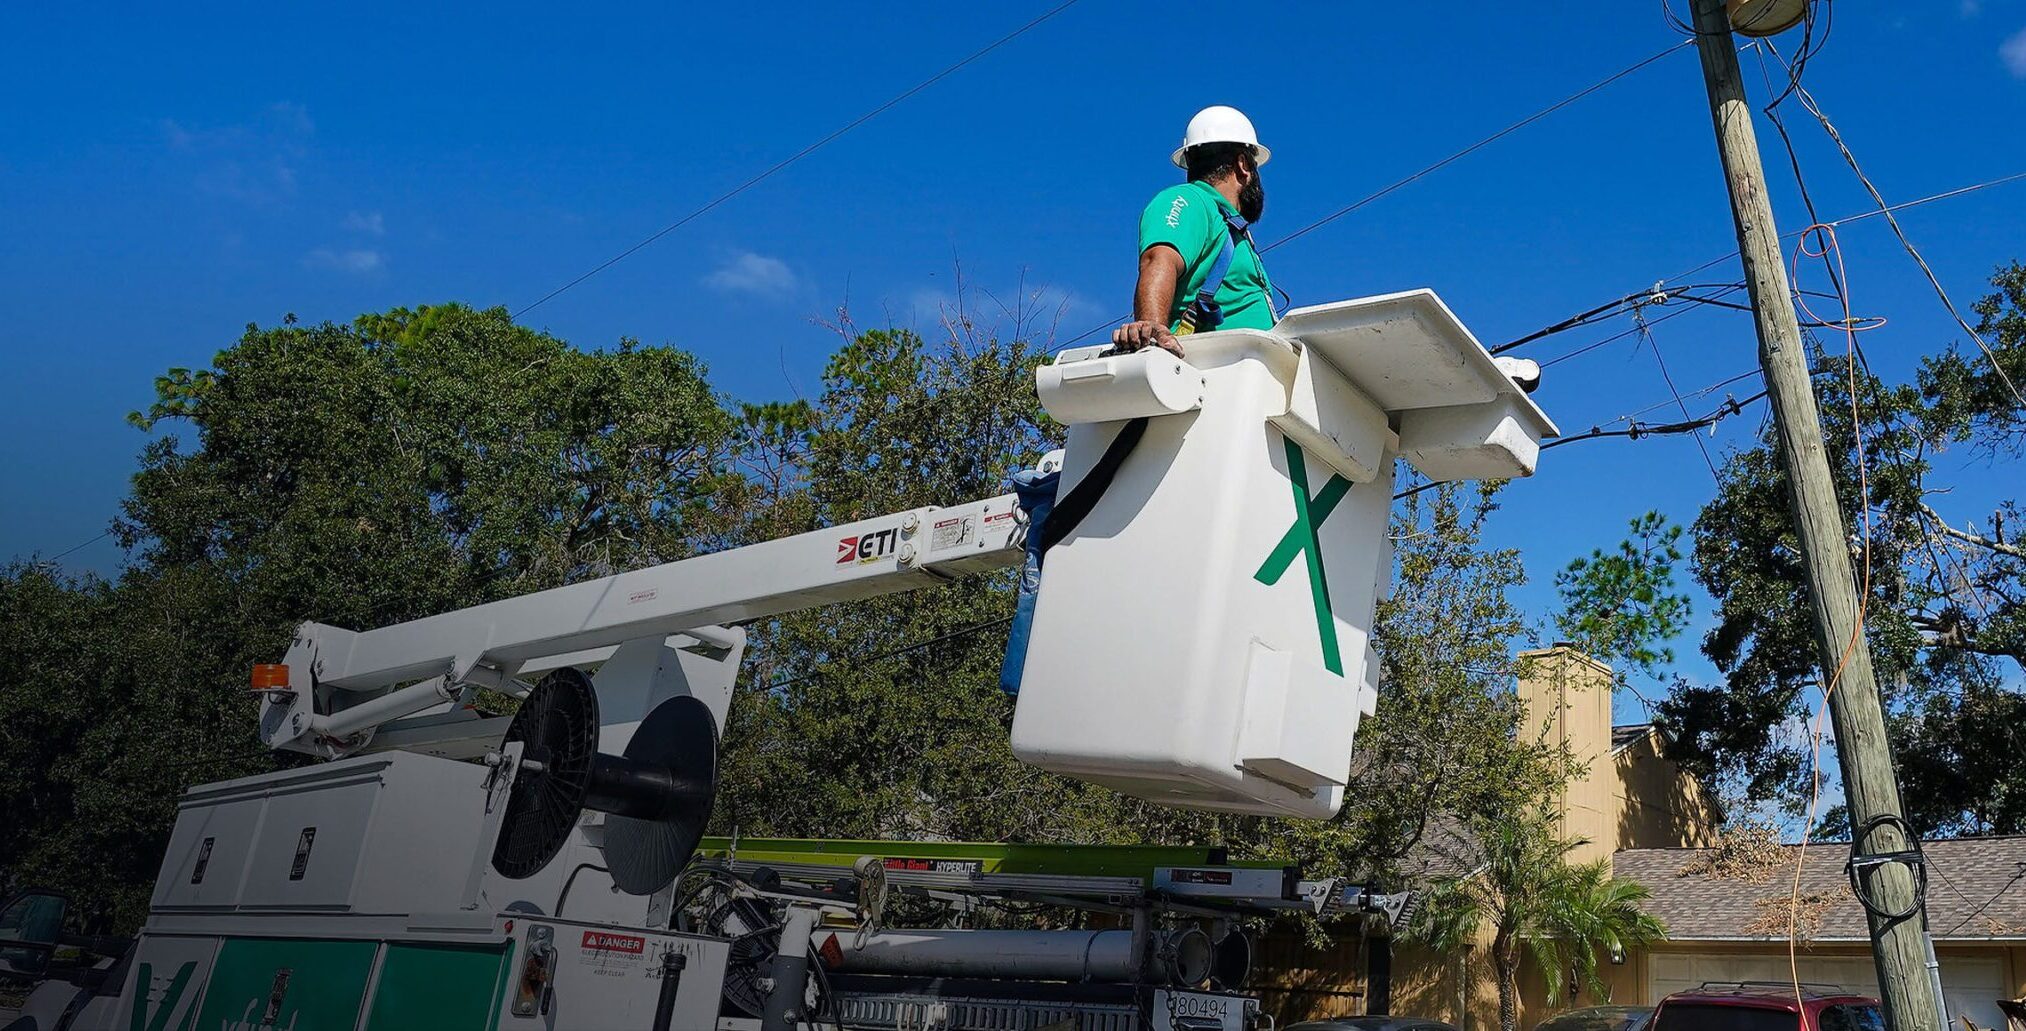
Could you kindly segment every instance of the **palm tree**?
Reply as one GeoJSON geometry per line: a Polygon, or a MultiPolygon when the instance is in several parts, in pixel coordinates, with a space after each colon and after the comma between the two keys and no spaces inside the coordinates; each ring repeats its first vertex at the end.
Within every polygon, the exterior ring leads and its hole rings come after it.
{"type": "Polygon", "coordinates": [[[1453,951],[1478,943],[1488,928],[1491,956],[1496,970],[1501,1031],[1518,1031],[1518,976],[1523,950],[1546,979],[1548,1001],[1558,1002],[1563,981],[1568,977],[1596,996],[1608,998],[1608,988],[1599,975],[1597,955],[1647,944],[1665,937],[1663,925],[1639,908],[1650,893],[1639,884],[1611,877],[1606,860],[1572,865],[1566,857],[1585,842],[1558,840],[1546,818],[1534,815],[1517,819],[1472,821],[1474,843],[1465,873],[1439,880],[1430,889],[1414,923],[1413,935],[1439,951],[1453,951]]]}

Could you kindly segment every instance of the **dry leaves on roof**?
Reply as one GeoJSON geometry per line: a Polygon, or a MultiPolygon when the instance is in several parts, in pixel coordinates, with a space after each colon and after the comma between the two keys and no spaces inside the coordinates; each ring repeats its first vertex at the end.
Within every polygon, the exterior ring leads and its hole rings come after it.
{"type": "Polygon", "coordinates": [[[1681,877],[1708,876],[1740,880],[1750,883],[1765,883],[1788,864],[1776,827],[1766,823],[1742,823],[1721,832],[1715,845],[1700,851],[1677,872],[1681,877]]]}
{"type": "Polygon", "coordinates": [[[2026,924],[2009,924],[2004,921],[1988,916],[1980,916],[1973,926],[1980,926],[1984,935],[1994,937],[2003,937],[2026,933],[2026,924]]]}
{"type": "Polygon", "coordinates": [[[1756,899],[1753,903],[1757,915],[1743,928],[1746,935],[1785,938],[1791,933],[1796,942],[1810,941],[1819,932],[1826,914],[1852,897],[1846,887],[1831,892],[1798,895],[1784,894],[1756,899]]]}

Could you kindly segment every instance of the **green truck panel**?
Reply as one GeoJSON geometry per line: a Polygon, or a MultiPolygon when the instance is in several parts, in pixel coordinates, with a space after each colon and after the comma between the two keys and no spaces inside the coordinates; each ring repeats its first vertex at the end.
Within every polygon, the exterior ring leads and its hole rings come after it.
{"type": "Polygon", "coordinates": [[[197,1024],[199,1028],[273,1028],[277,1031],[353,1031],[356,1027],[379,944],[375,942],[236,938],[225,941],[212,974],[197,1024]]]}
{"type": "Polygon", "coordinates": [[[367,1023],[367,1031],[401,1031],[413,1028],[467,1029],[485,1031],[495,1026],[506,984],[507,951],[500,947],[391,943],[387,947],[367,1023]]]}

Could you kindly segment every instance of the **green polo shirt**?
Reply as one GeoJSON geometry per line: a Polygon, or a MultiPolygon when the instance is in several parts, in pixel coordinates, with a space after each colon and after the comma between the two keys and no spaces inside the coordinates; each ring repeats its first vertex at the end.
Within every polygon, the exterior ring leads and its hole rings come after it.
{"type": "MultiPolygon", "coordinates": [[[[1236,209],[1213,187],[1199,180],[1161,190],[1142,214],[1139,237],[1140,252],[1160,243],[1173,247],[1185,261],[1185,274],[1167,320],[1171,330],[1177,327],[1184,307],[1203,287],[1228,232],[1221,211],[1236,215],[1236,209]]],[[[1220,329],[1270,329],[1275,321],[1269,301],[1270,286],[1254,244],[1249,239],[1238,241],[1226,276],[1214,296],[1224,315],[1220,329]]]]}

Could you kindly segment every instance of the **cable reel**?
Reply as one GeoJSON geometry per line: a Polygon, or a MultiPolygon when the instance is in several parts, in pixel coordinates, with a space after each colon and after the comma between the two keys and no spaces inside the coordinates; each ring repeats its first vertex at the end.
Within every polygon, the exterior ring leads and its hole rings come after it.
{"type": "Polygon", "coordinates": [[[586,809],[607,814],[603,848],[614,886],[633,895],[648,895],[667,885],[694,854],[710,814],[716,787],[716,723],[706,704],[694,697],[674,697],[659,704],[641,722],[621,755],[597,752],[600,723],[597,697],[589,676],[570,666],[549,672],[516,712],[503,740],[524,745],[492,856],[492,867],[507,878],[524,879],[541,871],[555,858],[586,809]]]}

